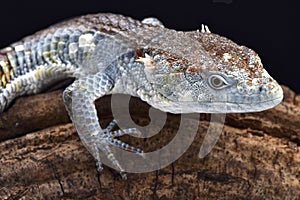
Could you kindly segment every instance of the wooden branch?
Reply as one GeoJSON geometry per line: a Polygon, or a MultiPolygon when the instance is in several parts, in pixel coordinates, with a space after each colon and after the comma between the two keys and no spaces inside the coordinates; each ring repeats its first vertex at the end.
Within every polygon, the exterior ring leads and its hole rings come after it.
{"type": "MultiPolygon", "coordinates": [[[[0,115],[0,199],[137,199],[272,199],[297,199],[300,195],[300,122],[300,96],[296,96],[292,91],[284,86],[285,96],[284,102],[273,109],[258,113],[236,114],[228,114],[222,134],[216,145],[207,157],[201,159],[197,156],[209,123],[210,115],[202,115],[197,136],[188,151],[174,163],[157,171],[137,174],[128,174],[128,180],[122,180],[117,172],[105,166],[102,175],[98,176],[95,167],[95,163],[88,151],[84,148],[65,111],[61,98],[62,90],[17,99],[10,109],[0,115]]],[[[163,130],[158,134],[148,139],[140,139],[124,136],[122,140],[140,147],[147,151],[152,151],[162,147],[175,136],[181,116],[169,114],[163,130]]],[[[142,126],[149,123],[148,111],[149,105],[133,97],[130,102],[132,119],[142,126]]],[[[102,117],[101,124],[107,124],[112,118],[110,107],[110,97],[106,96],[96,103],[102,117]]],[[[195,124],[197,119],[189,118],[188,123],[195,124]]]]}

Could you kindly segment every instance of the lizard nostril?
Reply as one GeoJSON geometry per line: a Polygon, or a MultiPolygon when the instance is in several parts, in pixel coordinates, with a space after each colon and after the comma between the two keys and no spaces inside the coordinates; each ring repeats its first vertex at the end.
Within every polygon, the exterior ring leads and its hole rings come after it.
{"type": "Polygon", "coordinates": [[[263,86],[260,86],[259,89],[260,94],[263,90],[263,86]]]}

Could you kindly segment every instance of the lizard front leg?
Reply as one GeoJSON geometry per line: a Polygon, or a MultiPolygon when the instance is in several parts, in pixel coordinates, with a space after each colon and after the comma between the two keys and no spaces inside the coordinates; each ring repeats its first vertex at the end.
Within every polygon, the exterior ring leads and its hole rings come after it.
{"type": "Polygon", "coordinates": [[[109,93],[114,86],[114,83],[106,73],[98,73],[96,74],[81,78],[77,80],[72,84],[66,88],[63,94],[64,103],[71,119],[72,120],[80,138],[85,146],[96,160],[97,171],[101,173],[102,167],[100,156],[100,151],[102,151],[106,156],[119,171],[123,179],[126,179],[126,175],[123,168],[115,157],[111,149],[111,146],[115,146],[122,149],[136,153],[143,153],[143,151],[137,148],[131,146],[119,140],[114,138],[125,134],[138,133],[138,131],[134,128],[116,131],[111,131],[116,123],[114,119],[107,127],[108,128],[102,129],[98,121],[97,112],[94,103],[95,100],[109,93]]]}

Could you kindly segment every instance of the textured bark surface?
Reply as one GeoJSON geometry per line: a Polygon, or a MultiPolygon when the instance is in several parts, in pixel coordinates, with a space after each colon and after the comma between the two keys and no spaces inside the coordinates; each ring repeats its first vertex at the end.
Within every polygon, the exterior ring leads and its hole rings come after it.
{"type": "MultiPolygon", "coordinates": [[[[284,87],[285,95],[284,102],[273,109],[258,113],[236,114],[228,114],[222,134],[216,145],[207,157],[200,159],[197,155],[209,124],[210,116],[202,114],[197,136],[188,150],[174,163],[157,171],[138,174],[128,174],[128,180],[122,180],[117,172],[105,166],[101,176],[97,175],[94,160],[83,146],[65,111],[61,96],[62,90],[17,99],[10,109],[0,115],[0,199],[137,199],[300,199],[300,96],[296,96],[290,89],[284,87]]],[[[122,137],[122,140],[140,147],[146,151],[152,151],[162,147],[175,136],[181,116],[168,114],[167,121],[163,129],[156,135],[148,139],[138,139],[128,136],[122,137]]],[[[130,112],[134,121],[141,125],[146,125],[149,121],[148,113],[149,105],[133,97],[130,102],[131,106],[130,112]]],[[[110,107],[110,97],[105,97],[97,102],[99,112],[102,116],[101,124],[107,124],[112,118],[110,107]]],[[[197,123],[196,119],[190,118],[187,122],[191,124],[197,123]]]]}

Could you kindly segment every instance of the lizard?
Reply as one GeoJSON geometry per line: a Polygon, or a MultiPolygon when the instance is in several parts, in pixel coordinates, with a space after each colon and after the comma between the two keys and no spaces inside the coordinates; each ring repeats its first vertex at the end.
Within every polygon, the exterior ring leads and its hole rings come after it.
{"type": "Polygon", "coordinates": [[[101,127],[98,121],[97,112],[93,101],[105,95],[120,93],[138,97],[153,107],[165,112],[174,113],[234,113],[257,112],[272,108],[281,102],[283,98],[283,92],[280,86],[268,73],[264,68],[260,58],[256,52],[245,46],[236,44],[232,40],[211,32],[206,25],[199,31],[178,31],[166,28],[157,18],[149,18],[139,21],[122,15],[107,13],[100,13],[81,16],[56,24],[12,44],[0,51],[0,113],[5,112],[14,99],[20,96],[35,94],[70,77],[75,78],[74,82],[65,89],[62,97],[67,111],[84,145],[95,159],[97,171],[101,173],[102,165],[99,153],[104,153],[107,157],[120,172],[122,177],[126,179],[126,173],[115,157],[112,150],[113,146],[124,150],[143,155],[143,150],[122,142],[117,137],[127,134],[133,135],[139,132],[134,128],[112,131],[116,123],[115,119],[106,127],[101,127]]]}

